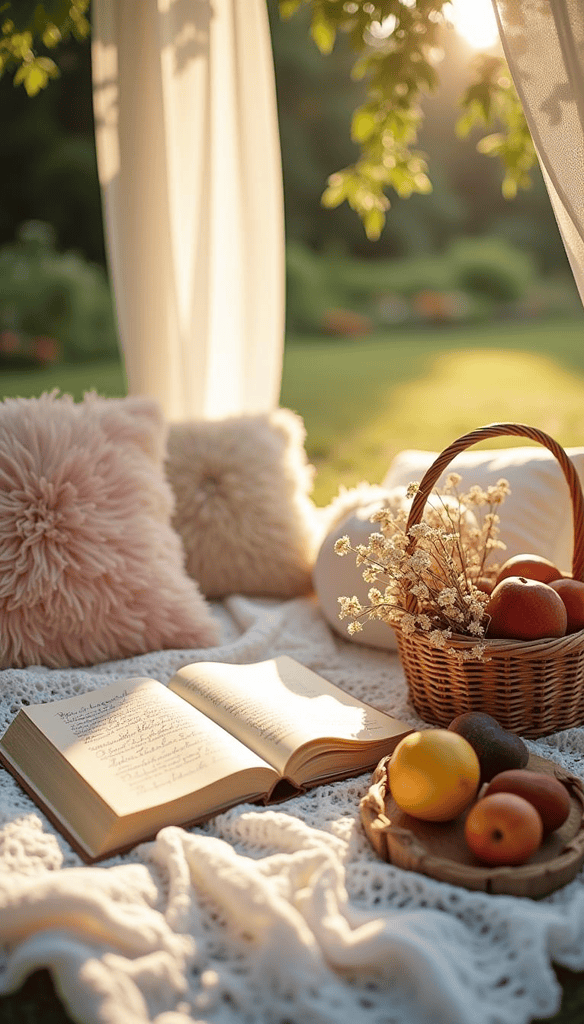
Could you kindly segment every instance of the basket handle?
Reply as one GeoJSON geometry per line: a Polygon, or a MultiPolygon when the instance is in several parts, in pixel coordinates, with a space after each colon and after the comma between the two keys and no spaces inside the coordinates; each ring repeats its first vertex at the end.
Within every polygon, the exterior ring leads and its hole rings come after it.
{"type": "MultiPolygon", "coordinates": [[[[474,430],[460,437],[443,450],[423,476],[409,512],[406,528],[406,532],[421,521],[426,502],[434,486],[444,470],[457,455],[469,447],[484,440],[503,435],[513,435],[526,437],[547,447],[557,459],[564,474],[569,488],[572,508],[574,539],[572,570],[573,579],[584,581],[584,497],[577,472],[573,463],[563,448],[550,436],[541,430],[519,423],[493,423],[474,430]]],[[[416,598],[409,594],[406,607],[410,610],[416,605],[416,598]]],[[[417,542],[412,538],[407,550],[411,554],[417,542]]]]}

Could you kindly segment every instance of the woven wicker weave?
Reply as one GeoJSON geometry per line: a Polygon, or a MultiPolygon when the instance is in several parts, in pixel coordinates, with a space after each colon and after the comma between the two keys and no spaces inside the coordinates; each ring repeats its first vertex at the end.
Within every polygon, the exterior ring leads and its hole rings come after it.
{"type": "MultiPolygon", "coordinates": [[[[496,718],[503,728],[533,738],[584,723],[584,630],[561,638],[533,641],[487,640],[486,661],[461,661],[444,650],[434,647],[423,633],[405,634],[396,628],[399,650],[413,705],[420,716],[430,724],[446,727],[457,715],[469,711],[484,711],[496,718]]],[[[504,435],[518,435],[540,443],[552,452],[561,466],[569,488],[573,516],[574,544],[572,577],[584,581],[584,498],[575,467],[562,447],[551,437],[538,429],[515,423],[494,423],[463,435],[444,450],[425,473],[411,507],[407,529],[420,522],[427,499],[441,474],[458,453],[478,442],[504,435]]],[[[447,646],[461,651],[474,645],[477,641],[461,638],[450,640],[447,646]]],[[[406,610],[416,610],[416,598],[410,596],[406,610]]]]}

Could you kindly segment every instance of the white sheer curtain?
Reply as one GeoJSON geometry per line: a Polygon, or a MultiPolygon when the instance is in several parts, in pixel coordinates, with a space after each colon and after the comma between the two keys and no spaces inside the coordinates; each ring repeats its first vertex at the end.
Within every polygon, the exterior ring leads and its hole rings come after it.
{"type": "Polygon", "coordinates": [[[506,58],[528,122],[551,201],[581,298],[584,303],[584,0],[493,0],[506,58]]]}
{"type": "Polygon", "coordinates": [[[97,154],[106,225],[106,237],[122,347],[130,393],[157,397],[169,421],[267,411],[279,403],[284,327],[284,236],[281,169],[272,57],[265,0],[93,0],[93,72],[97,154]]]}

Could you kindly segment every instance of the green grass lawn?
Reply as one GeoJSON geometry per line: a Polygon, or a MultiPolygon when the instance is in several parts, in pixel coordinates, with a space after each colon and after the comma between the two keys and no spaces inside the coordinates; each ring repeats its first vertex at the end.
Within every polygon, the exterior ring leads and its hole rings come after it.
{"type": "MultiPolygon", "coordinates": [[[[422,331],[394,331],[357,340],[291,339],[286,346],[281,402],[303,416],[307,430],[307,453],[317,468],[314,500],[325,505],[343,483],[347,487],[361,480],[380,482],[395,452],[411,446],[439,450],[465,431],[495,420],[523,421],[547,431],[564,445],[584,444],[584,313],[582,317],[544,322],[422,331]]],[[[71,367],[58,367],[49,371],[3,372],[0,384],[2,396],[35,395],[55,387],[79,397],[92,388],[105,395],[124,395],[125,381],[119,361],[71,367]]],[[[0,1024],[66,1024],[67,1020],[52,989],[47,971],[36,972],[16,995],[0,998],[0,1024]]],[[[557,970],[565,994],[561,1011],[551,1019],[554,1024],[580,1024],[584,1016],[584,975],[557,970]]],[[[511,437],[505,444],[519,443],[511,437]]]]}
{"type": "MultiPolygon", "coordinates": [[[[357,339],[290,338],[285,351],[281,403],[297,411],[306,421],[308,456],[317,469],[314,497],[318,505],[327,504],[341,485],[350,486],[362,480],[380,483],[394,454],[407,447],[440,450],[464,432],[489,422],[505,420],[521,421],[549,432],[563,445],[584,444],[584,313],[582,317],[529,323],[497,323],[489,326],[393,331],[357,339]]],[[[105,395],[124,395],[126,382],[118,361],[78,366],[64,366],[45,371],[3,372],[0,387],[3,395],[32,395],[56,387],[77,397],[92,388],[105,395]]],[[[517,444],[517,439],[508,439],[493,444],[517,444]]]]}
{"type": "Polygon", "coordinates": [[[3,370],[0,375],[0,390],[2,397],[33,396],[55,389],[72,394],[78,401],[86,391],[94,390],[106,396],[120,396],[126,394],[126,384],[123,370],[119,359],[103,362],[66,365],[57,365],[46,370],[30,369],[22,369],[10,371],[3,370]]]}
{"type": "MultiPolygon", "coordinates": [[[[464,432],[493,421],[521,421],[549,432],[563,445],[584,444],[584,317],[527,324],[497,324],[485,327],[396,332],[355,340],[331,341],[320,339],[298,341],[287,345],[281,401],[303,415],[307,430],[307,450],[317,469],[315,500],[324,505],[336,492],[340,483],[349,486],[363,480],[380,483],[394,454],[407,447],[440,450],[464,432]]],[[[499,444],[517,445],[516,438],[499,444]]]]}

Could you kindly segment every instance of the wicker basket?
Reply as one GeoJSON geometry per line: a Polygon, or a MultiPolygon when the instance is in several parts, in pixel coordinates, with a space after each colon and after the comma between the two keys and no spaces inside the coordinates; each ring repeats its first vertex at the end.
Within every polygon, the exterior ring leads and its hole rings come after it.
{"type": "MultiPolygon", "coordinates": [[[[503,728],[532,738],[584,724],[584,630],[560,638],[534,641],[487,640],[486,661],[461,660],[432,645],[423,633],[405,634],[396,628],[399,652],[414,707],[423,720],[433,725],[445,727],[459,714],[470,711],[484,711],[494,716],[503,728]]],[[[515,423],[495,423],[477,429],[460,437],[442,452],[423,476],[411,507],[407,529],[421,521],[426,501],[442,473],[456,455],[476,443],[503,435],[517,435],[541,443],[552,452],[560,464],[570,491],[574,533],[572,577],[584,581],[584,498],[575,467],[562,447],[552,438],[538,429],[515,423]]],[[[461,651],[474,645],[477,641],[461,637],[448,640],[448,647],[461,651]]],[[[416,611],[416,597],[410,596],[406,610],[416,611]]],[[[416,546],[412,540],[410,551],[416,546]]]]}

